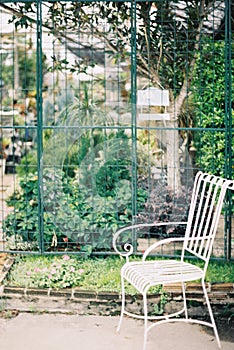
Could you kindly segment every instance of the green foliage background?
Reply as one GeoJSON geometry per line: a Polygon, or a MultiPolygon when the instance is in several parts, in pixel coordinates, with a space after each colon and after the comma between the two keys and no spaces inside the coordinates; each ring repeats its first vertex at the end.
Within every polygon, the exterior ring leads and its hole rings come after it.
{"type": "MultiPolygon", "coordinates": [[[[224,41],[220,41],[214,42],[208,39],[201,44],[193,76],[193,96],[192,94],[193,111],[195,119],[195,127],[204,129],[195,133],[195,145],[197,149],[196,162],[199,167],[205,171],[214,173],[217,175],[225,176],[225,149],[226,145],[225,120],[225,64],[225,45],[224,41]]],[[[232,67],[234,75],[234,59],[232,59],[232,67]]],[[[231,141],[234,149],[234,137],[231,141]]],[[[234,111],[233,116],[234,119],[234,111]]]]}

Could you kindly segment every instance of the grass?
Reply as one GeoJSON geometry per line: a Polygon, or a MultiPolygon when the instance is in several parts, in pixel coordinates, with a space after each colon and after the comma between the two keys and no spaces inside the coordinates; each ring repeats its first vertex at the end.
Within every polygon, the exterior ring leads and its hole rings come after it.
{"type": "MultiPolygon", "coordinates": [[[[120,270],[125,261],[118,257],[96,258],[83,259],[66,255],[61,256],[25,256],[17,257],[15,262],[9,273],[8,277],[5,281],[5,284],[13,286],[41,288],[49,287],[52,288],[58,288],[81,287],[82,289],[93,290],[98,292],[103,291],[116,292],[120,292],[120,270]]],[[[206,281],[212,283],[219,282],[234,282],[234,266],[233,262],[211,261],[208,268],[206,281]]],[[[135,290],[130,288],[127,293],[135,294],[135,290]]]]}
{"type": "Polygon", "coordinates": [[[5,284],[13,286],[43,288],[47,287],[54,288],[82,287],[82,289],[87,289],[97,291],[120,291],[120,279],[119,272],[124,261],[118,258],[100,258],[84,259],[77,257],[69,257],[67,254],[62,256],[27,256],[17,257],[15,263],[11,269],[5,284]]]}

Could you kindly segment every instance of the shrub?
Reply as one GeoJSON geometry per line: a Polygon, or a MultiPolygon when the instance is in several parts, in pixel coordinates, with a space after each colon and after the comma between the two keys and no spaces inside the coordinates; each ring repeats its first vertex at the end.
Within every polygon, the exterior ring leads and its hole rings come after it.
{"type": "MultiPolygon", "coordinates": [[[[86,251],[90,249],[99,250],[110,250],[112,245],[112,237],[113,233],[117,228],[125,225],[132,220],[132,199],[130,183],[127,179],[123,179],[118,182],[118,188],[111,193],[107,192],[107,196],[101,196],[98,192],[94,193],[89,189],[76,183],[76,179],[69,179],[64,176],[64,171],[57,171],[55,172],[45,172],[43,177],[44,233],[44,241],[46,250],[67,249],[71,249],[79,251],[86,251]]],[[[39,242],[40,238],[40,234],[38,230],[38,178],[35,174],[31,174],[20,181],[20,191],[14,193],[7,202],[15,207],[14,211],[8,215],[4,222],[4,231],[9,242],[12,246],[12,241],[11,237],[17,235],[14,243],[16,249],[26,248],[23,242],[32,243],[31,245],[35,250],[35,242],[39,242]]],[[[146,191],[138,190],[138,202],[140,210],[146,198],[146,191]]],[[[115,183],[117,176],[113,170],[111,183],[115,183]]]]}
{"type": "Polygon", "coordinates": [[[93,250],[111,250],[113,233],[118,228],[132,222],[135,209],[141,211],[148,193],[139,185],[136,195],[136,207],[133,211],[132,183],[146,177],[144,173],[148,169],[145,165],[145,161],[154,165],[147,147],[139,143],[137,158],[137,165],[140,170],[137,179],[132,179],[132,168],[136,166],[132,160],[132,143],[124,129],[109,128],[104,130],[106,125],[114,125],[112,120],[101,109],[89,102],[88,95],[86,100],[82,102],[78,101],[62,111],[58,121],[58,125],[71,125],[75,127],[65,131],[60,128],[44,135],[44,151],[40,186],[42,202],[38,204],[39,186],[35,163],[35,153],[27,156],[22,162],[18,169],[20,177],[20,189],[11,196],[8,203],[14,206],[14,211],[8,215],[4,222],[4,231],[10,246],[16,249],[35,248],[40,243],[44,244],[45,250],[70,249],[89,253],[93,250]],[[43,232],[39,226],[41,215],[43,215],[43,232]],[[103,129],[99,127],[95,128],[93,124],[103,125],[103,129]]]}
{"type": "MultiPolygon", "coordinates": [[[[137,222],[157,223],[162,222],[170,222],[187,221],[189,206],[191,195],[191,189],[181,188],[181,191],[178,193],[173,192],[163,181],[159,181],[152,179],[149,187],[149,184],[141,184],[149,194],[148,197],[143,206],[144,208],[137,216],[137,222]]],[[[183,236],[185,233],[185,225],[180,225],[176,226],[170,226],[154,227],[146,234],[151,236],[165,238],[169,236],[183,236]]]]}
{"type": "MultiPolygon", "coordinates": [[[[217,175],[225,176],[225,161],[226,157],[225,146],[226,148],[225,123],[225,43],[217,41],[215,43],[206,38],[197,59],[195,69],[193,76],[193,95],[194,113],[196,121],[196,127],[200,127],[204,129],[203,131],[198,131],[195,135],[195,145],[197,149],[196,162],[200,168],[207,172],[215,173],[217,175]],[[223,128],[225,130],[215,130],[223,128]]],[[[232,140],[232,147],[234,147],[234,137],[232,140]]]]}

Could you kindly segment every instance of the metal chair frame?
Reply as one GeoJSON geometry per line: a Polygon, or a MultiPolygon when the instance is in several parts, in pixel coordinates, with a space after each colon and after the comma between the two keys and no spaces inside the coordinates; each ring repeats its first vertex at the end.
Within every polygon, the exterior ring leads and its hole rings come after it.
{"type": "Polygon", "coordinates": [[[212,327],[217,341],[219,349],[221,344],[205,285],[205,277],[211,254],[218,223],[227,189],[234,190],[234,180],[229,180],[202,172],[198,172],[195,178],[187,221],[185,222],[174,222],[137,224],[122,228],[115,233],[113,239],[113,247],[117,253],[126,258],[126,262],[121,269],[122,299],[121,313],[117,331],[119,331],[122,323],[123,317],[125,315],[144,320],[144,335],[143,350],[146,350],[147,336],[149,331],[157,325],[168,322],[190,322],[212,327]],[[142,261],[130,262],[129,257],[133,254],[134,250],[133,245],[129,243],[125,243],[123,248],[121,241],[121,234],[128,230],[135,232],[138,228],[171,225],[182,225],[186,225],[186,229],[184,237],[163,239],[151,245],[143,254],[142,261]],[[158,316],[148,316],[147,293],[152,286],[170,284],[168,283],[181,283],[183,299],[183,308],[177,312],[168,315],[158,316]],[[186,300],[185,285],[187,281],[201,280],[204,295],[210,318],[210,322],[189,318],[186,300]],[[147,261],[146,259],[154,250],[163,245],[181,241],[183,244],[180,260],[170,259],[147,261]],[[125,309],[125,281],[133,285],[143,298],[143,314],[140,315],[129,312],[125,309]],[[184,260],[186,252],[203,261],[203,268],[198,267],[191,263],[184,260]],[[178,318],[182,313],[186,315],[182,318],[178,318]],[[149,325],[148,321],[157,320],[149,325]]]}

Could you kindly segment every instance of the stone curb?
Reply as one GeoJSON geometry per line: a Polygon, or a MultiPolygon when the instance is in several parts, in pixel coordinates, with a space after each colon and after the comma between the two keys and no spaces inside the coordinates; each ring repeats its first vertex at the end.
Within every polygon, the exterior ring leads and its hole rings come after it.
{"type": "MultiPolygon", "coordinates": [[[[117,315],[120,313],[121,301],[120,293],[110,292],[97,292],[90,290],[83,290],[78,288],[53,290],[49,289],[24,288],[11,286],[2,286],[0,293],[1,300],[4,304],[5,309],[15,309],[20,311],[35,312],[44,312],[75,313],[89,315],[117,315]]],[[[234,284],[230,283],[209,285],[208,288],[210,301],[215,315],[228,316],[234,313],[234,284]]],[[[186,295],[190,310],[193,316],[197,316],[206,317],[207,313],[200,283],[195,283],[188,286],[186,295]]],[[[182,298],[179,285],[174,285],[166,288],[168,301],[164,308],[166,312],[171,312],[182,305],[182,298]]],[[[137,295],[132,297],[128,295],[126,299],[130,311],[135,312],[141,312],[142,308],[141,298],[137,295]]],[[[154,304],[158,304],[160,300],[160,294],[150,296],[150,307],[153,311],[154,304]]]]}
{"type": "MultiPolygon", "coordinates": [[[[116,292],[96,292],[92,290],[84,290],[78,287],[67,289],[36,288],[29,288],[10,286],[1,286],[1,296],[8,294],[14,294],[26,296],[31,296],[36,295],[36,296],[59,297],[65,297],[69,299],[88,300],[121,300],[120,293],[116,292]]],[[[207,283],[207,288],[209,297],[213,302],[222,300],[226,302],[234,302],[234,283],[223,283],[215,284],[207,283]]],[[[186,286],[186,295],[189,300],[195,299],[203,301],[203,296],[202,287],[200,283],[191,283],[186,286]]],[[[181,288],[180,284],[169,285],[163,287],[169,297],[175,298],[181,295],[181,288]]],[[[132,299],[133,297],[127,294],[127,299],[132,299]]],[[[158,295],[152,295],[151,298],[158,297],[158,295]]],[[[138,298],[137,294],[134,299],[138,298]]]]}

